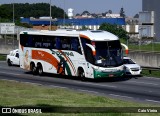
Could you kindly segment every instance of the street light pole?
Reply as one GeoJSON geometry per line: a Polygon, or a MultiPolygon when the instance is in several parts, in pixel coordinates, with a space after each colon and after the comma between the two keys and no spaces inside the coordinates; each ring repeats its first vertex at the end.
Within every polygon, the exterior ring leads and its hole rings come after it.
{"type": "Polygon", "coordinates": [[[63,22],[63,26],[65,26],[65,0],[64,1],[64,17],[63,22]]]}
{"type": "Polygon", "coordinates": [[[152,52],[154,52],[154,42],[155,38],[156,34],[155,36],[156,33],[154,33],[152,41],[152,52]]]}
{"type": "MultiPolygon", "coordinates": [[[[14,19],[15,15],[14,17],[15,13],[14,2],[14,0],[13,1],[13,23],[15,23],[14,19]]],[[[14,39],[14,33],[13,35],[13,47],[15,50],[15,47],[14,42],[15,44],[14,39]]],[[[15,33],[15,29],[14,27],[14,31],[15,33]]]]}
{"type": "Polygon", "coordinates": [[[142,24],[139,30],[140,34],[139,43],[139,51],[141,51],[142,40],[143,36],[143,30],[147,28],[143,27],[142,28],[142,24]]]}
{"type": "Polygon", "coordinates": [[[51,0],[50,1],[50,26],[49,30],[51,30],[51,19],[52,21],[51,14],[51,0]]]}
{"type": "Polygon", "coordinates": [[[13,24],[14,22],[14,0],[13,1],[13,24]]]}

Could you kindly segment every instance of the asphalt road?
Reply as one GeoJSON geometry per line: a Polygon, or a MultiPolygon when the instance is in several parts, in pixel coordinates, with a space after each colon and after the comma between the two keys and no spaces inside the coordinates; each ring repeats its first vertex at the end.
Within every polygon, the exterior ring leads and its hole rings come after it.
{"type": "Polygon", "coordinates": [[[13,80],[21,82],[36,84],[52,87],[56,87],[63,88],[71,89],[76,91],[85,92],[95,95],[106,96],[113,98],[116,98],[124,100],[138,102],[154,104],[159,104],[160,106],[160,78],[143,77],[133,78],[118,78],[103,80],[95,81],[89,80],[85,82],[80,81],[82,80],[75,79],[75,77],[72,78],[68,77],[62,77],[55,75],[51,74],[47,74],[43,76],[32,75],[31,73],[24,70],[20,68],[15,66],[10,66],[12,67],[7,66],[6,62],[1,61],[0,64],[0,79],[3,80],[13,80]]]}

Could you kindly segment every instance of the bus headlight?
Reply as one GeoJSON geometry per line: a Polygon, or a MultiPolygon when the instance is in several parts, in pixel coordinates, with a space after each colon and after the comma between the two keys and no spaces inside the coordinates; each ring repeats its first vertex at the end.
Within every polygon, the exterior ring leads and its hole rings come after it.
{"type": "Polygon", "coordinates": [[[95,69],[93,70],[98,70],[100,68],[96,66],[95,66],[91,68],[95,69]]]}

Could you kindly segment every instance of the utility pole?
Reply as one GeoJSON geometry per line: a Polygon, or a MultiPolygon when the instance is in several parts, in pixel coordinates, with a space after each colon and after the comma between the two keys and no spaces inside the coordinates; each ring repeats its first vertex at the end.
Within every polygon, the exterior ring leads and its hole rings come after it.
{"type": "Polygon", "coordinates": [[[64,1],[64,17],[63,22],[63,26],[65,26],[65,0],[64,1]]]}
{"type": "Polygon", "coordinates": [[[51,19],[52,21],[51,14],[51,0],[50,1],[50,25],[49,30],[51,30],[51,19]]]}
{"type": "MultiPolygon", "coordinates": [[[[14,0],[13,1],[13,23],[15,23],[14,19],[15,15],[14,17],[15,13],[14,2],[14,0]]],[[[15,44],[14,39],[14,35],[13,33],[13,49],[15,49],[15,45],[14,44],[15,44]]],[[[14,28],[14,32],[15,34],[15,26],[14,28]]]]}
{"type": "Polygon", "coordinates": [[[13,24],[14,22],[14,0],[13,1],[13,24]]]}

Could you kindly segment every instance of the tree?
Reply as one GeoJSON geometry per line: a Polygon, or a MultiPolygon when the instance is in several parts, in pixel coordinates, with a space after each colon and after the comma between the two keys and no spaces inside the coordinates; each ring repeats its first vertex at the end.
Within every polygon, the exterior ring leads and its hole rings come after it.
{"type": "MultiPolygon", "coordinates": [[[[50,16],[50,11],[49,13],[50,9],[50,4],[46,3],[37,3],[31,4],[27,3],[23,4],[25,3],[16,3],[14,4],[15,12],[15,19],[17,20],[21,17],[27,17],[25,18],[33,17],[38,18],[44,16],[50,16]]],[[[0,16],[1,18],[8,19],[12,20],[13,14],[13,8],[12,10],[13,4],[3,4],[1,5],[0,6],[0,16]]],[[[52,9],[52,15],[51,13],[52,18],[63,18],[64,14],[64,10],[55,6],[53,6],[51,7],[52,9]]],[[[65,13],[66,17],[68,16],[65,13]]]]}
{"type": "Polygon", "coordinates": [[[134,18],[139,18],[139,14],[135,14],[134,18]]]}
{"type": "Polygon", "coordinates": [[[108,13],[111,14],[112,14],[112,10],[109,10],[108,13]]]}
{"type": "Polygon", "coordinates": [[[76,16],[80,16],[79,12],[78,14],[77,12],[76,16]]]}
{"type": "Polygon", "coordinates": [[[85,11],[80,15],[89,15],[91,14],[87,11],[85,11]]]}
{"type": "Polygon", "coordinates": [[[125,18],[126,14],[125,16],[125,12],[123,6],[120,10],[120,16],[124,18],[125,18]]]}
{"type": "Polygon", "coordinates": [[[103,23],[102,26],[101,24],[99,29],[102,30],[104,30],[112,33],[116,35],[120,38],[127,39],[127,32],[120,26],[114,24],[113,26],[113,24],[103,23]]]}

